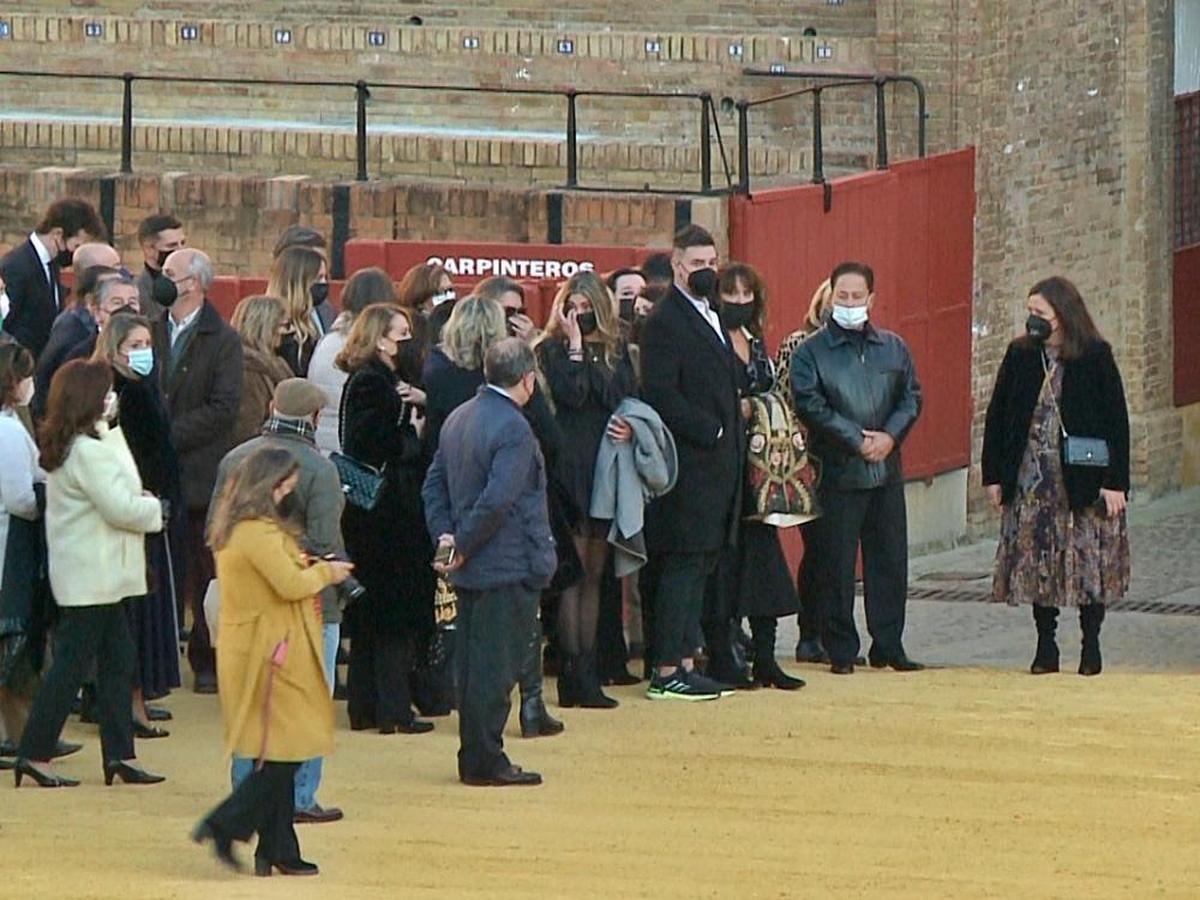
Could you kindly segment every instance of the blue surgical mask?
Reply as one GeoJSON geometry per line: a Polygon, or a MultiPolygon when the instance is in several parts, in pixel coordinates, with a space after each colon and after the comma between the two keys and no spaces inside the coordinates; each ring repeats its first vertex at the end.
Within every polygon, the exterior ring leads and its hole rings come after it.
{"type": "Polygon", "coordinates": [[[130,369],[140,376],[147,376],[152,372],[154,364],[154,354],[152,348],[139,348],[131,350],[128,355],[130,369]]]}

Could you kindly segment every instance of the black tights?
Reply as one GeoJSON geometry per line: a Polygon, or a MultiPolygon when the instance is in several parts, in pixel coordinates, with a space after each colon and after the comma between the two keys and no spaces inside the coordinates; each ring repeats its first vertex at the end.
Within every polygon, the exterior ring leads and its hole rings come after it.
{"type": "Polygon", "coordinates": [[[564,590],[561,595],[557,624],[557,634],[561,652],[568,657],[590,654],[594,651],[604,570],[608,557],[608,545],[606,540],[575,534],[574,539],[577,552],[583,566],[584,576],[581,582],[564,590]]]}

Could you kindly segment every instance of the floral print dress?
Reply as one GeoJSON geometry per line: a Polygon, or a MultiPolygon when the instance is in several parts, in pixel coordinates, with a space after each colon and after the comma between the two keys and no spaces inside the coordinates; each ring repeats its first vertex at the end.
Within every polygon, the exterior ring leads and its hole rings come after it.
{"type": "Polygon", "coordinates": [[[1018,472],[1016,496],[1003,510],[1000,540],[994,569],[993,600],[1015,605],[1020,603],[1059,607],[1082,606],[1094,603],[1106,604],[1125,595],[1130,581],[1130,553],[1125,512],[1110,520],[1100,504],[1074,511],[1070,509],[1063,475],[1060,420],[1056,400],[1061,394],[1063,368],[1050,351],[1051,364],[1032,417],[1028,444],[1018,472]]]}

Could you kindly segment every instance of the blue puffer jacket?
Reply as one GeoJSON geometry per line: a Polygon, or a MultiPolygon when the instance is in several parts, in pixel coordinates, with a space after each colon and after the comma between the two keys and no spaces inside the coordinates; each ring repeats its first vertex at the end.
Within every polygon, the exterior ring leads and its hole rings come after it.
{"type": "Polygon", "coordinates": [[[446,421],[422,491],[429,534],[436,541],[441,534],[454,534],[456,551],[466,562],[449,576],[454,587],[472,590],[489,590],[518,584],[533,591],[547,587],[556,568],[556,552],[548,518],[545,465],[532,430],[520,408],[510,398],[484,386],[474,398],[456,409],[446,421]]]}

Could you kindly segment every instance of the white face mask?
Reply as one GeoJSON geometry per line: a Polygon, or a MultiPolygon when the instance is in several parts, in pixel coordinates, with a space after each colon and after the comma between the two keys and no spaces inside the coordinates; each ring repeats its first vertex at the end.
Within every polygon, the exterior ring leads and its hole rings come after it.
{"type": "Polygon", "coordinates": [[[35,383],[33,378],[30,377],[23,380],[17,388],[15,400],[16,404],[23,407],[29,405],[35,393],[35,383]]]}
{"type": "Polygon", "coordinates": [[[851,306],[833,305],[831,316],[834,322],[845,329],[854,330],[861,330],[867,322],[869,317],[869,311],[867,305],[857,306],[851,306]]]}

